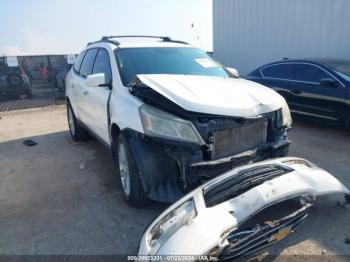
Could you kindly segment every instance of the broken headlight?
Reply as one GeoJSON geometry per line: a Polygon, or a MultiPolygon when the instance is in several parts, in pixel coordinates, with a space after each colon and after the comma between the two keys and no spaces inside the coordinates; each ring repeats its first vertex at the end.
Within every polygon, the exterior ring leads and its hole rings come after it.
{"type": "Polygon", "coordinates": [[[191,122],[177,117],[173,115],[155,108],[151,106],[145,104],[140,107],[140,114],[145,134],[152,136],[156,136],[162,138],[180,141],[185,142],[190,142],[200,144],[204,144],[203,140],[191,122]]]}
{"type": "Polygon", "coordinates": [[[146,237],[146,241],[150,250],[150,254],[155,254],[166,241],[176,232],[182,227],[189,223],[196,217],[197,213],[193,199],[190,200],[180,205],[180,206],[173,210],[168,214],[163,217],[158,223],[154,225],[148,233],[146,237]]]}
{"type": "Polygon", "coordinates": [[[292,125],[292,119],[288,104],[287,105],[286,101],[282,107],[282,124],[285,128],[286,127],[290,128],[292,125]]]}

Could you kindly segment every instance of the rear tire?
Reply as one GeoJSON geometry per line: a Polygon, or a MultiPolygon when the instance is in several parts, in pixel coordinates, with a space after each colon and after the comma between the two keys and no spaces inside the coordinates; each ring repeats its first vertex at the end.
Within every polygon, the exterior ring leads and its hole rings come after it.
{"type": "Polygon", "coordinates": [[[123,197],[126,202],[131,206],[136,207],[141,207],[147,205],[149,202],[147,198],[141,181],[140,176],[139,170],[135,160],[132,148],[130,142],[130,138],[126,135],[122,134],[117,138],[115,153],[116,151],[116,172],[120,179],[122,190],[123,197]]]}
{"type": "Polygon", "coordinates": [[[67,114],[68,124],[71,136],[72,137],[74,141],[84,141],[88,139],[89,135],[86,129],[84,128],[80,125],[79,124],[77,120],[73,110],[70,104],[67,104],[67,114]]]}

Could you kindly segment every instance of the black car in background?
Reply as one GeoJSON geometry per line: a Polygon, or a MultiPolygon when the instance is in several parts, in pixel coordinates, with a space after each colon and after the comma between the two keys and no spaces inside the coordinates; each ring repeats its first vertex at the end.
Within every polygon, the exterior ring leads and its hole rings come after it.
{"type": "Polygon", "coordinates": [[[288,59],[264,65],[251,72],[247,77],[250,80],[255,81],[272,88],[281,94],[288,102],[291,112],[306,117],[311,117],[326,123],[333,124],[344,127],[350,128],[350,60],[330,59],[315,58],[313,59],[300,59],[296,60],[288,59]]]}

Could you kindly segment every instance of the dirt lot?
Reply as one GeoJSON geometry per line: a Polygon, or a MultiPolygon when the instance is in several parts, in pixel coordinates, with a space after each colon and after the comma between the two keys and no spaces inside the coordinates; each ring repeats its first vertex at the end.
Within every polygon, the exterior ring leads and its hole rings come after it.
{"type": "MultiPolygon", "coordinates": [[[[134,209],[127,206],[122,199],[119,182],[114,173],[109,152],[95,140],[79,143],[72,142],[67,128],[65,107],[56,107],[0,113],[0,254],[135,254],[143,231],[148,223],[167,206],[158,204],[142,209],[134,209]],[[23,146],[22,141],[29,138],[34,140],[39,144],[33,147],[23,146]],[[85,163],[85,168],[80,165],[85,163]]],[[[321,197],[306,221],[297,229],[296,233],[269,249],[269,254],[314,255],[327,254],[350,255],[350,245],[345,243],[345,239],[350,237],[350,208],[337,205],[337,200],[342,201],[343,196],[321,197]]],[[[296,122],[290,134],[292,142],[290,155],[304,157],[328,170],[348,186],[350,186],[350,132],[296,122]]]]}

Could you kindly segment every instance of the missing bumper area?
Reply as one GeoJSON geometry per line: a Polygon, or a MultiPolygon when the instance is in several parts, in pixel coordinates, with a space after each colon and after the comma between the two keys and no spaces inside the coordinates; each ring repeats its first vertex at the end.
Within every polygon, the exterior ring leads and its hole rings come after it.
{"type": "Polygon", "coordinates": [[[248,121],[248,120],[243,124],[231,129],[227,129],[215,132],[213,136],[214,139],[213,144],[213,159],[219,159],[243,152],[249,149],[265,143],[267,142],[267,127],[268,123],[267,119],[262,118],[248,121]]]}

